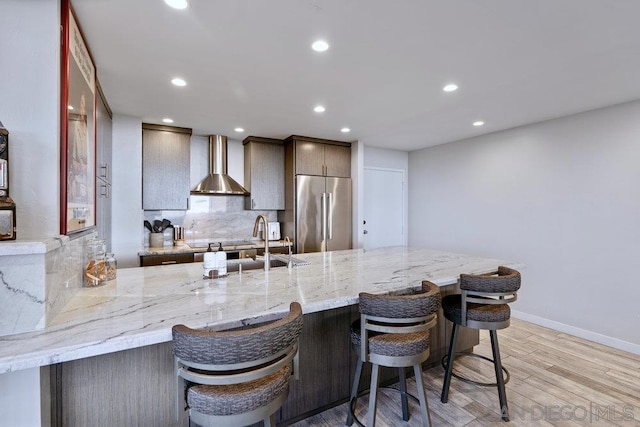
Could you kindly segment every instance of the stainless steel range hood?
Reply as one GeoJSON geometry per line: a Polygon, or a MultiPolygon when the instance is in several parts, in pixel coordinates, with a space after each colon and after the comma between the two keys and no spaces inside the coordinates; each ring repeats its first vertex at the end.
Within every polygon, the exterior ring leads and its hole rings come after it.
{"type": "Polygon", "coordinates": [[[191,194],[202,195],[250,195],[248,191],[227,174],[227,137],[220,135],[211,135],[209,138],[209,174],[195,187],[191,190],[191,194]]]}

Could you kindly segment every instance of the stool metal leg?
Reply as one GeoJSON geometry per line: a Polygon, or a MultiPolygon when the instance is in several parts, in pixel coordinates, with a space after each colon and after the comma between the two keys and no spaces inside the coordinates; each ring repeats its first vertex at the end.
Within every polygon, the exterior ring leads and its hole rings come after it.
{"type": "Polygon", "coordinates": [[[490,330],[490,334],[496,379],[499,397],[501,413],[501,416],[504,421],[509,421],[509,417],[507,401],[505,388],[505,384],[500,356],[497,334],[497,330],[490,330]]]}
{"type": "Polygon", "coordinates": [[[363,367],[363,363],[362,358],[358,357],[354,379],[349,404],[348,416],[345,425],[350,426],[354,423],[354,418],[353,413],[351,409],[354,405],[354,400],[357,399],[359,383],[363,367]]]}
{"type": "Polygon", "coordinates": [[[368,413],[367,420],[368,418],[367,427],[374,427],[375,425],[376,410],[377,400],[377,393],[379,378],[379,364],[372,364],[371,380],[370,391],[370,395],[368,413]]]}
{"type": "Polygon", "coordinates": [[[267,417],[263,420],[263,423],[264,427],[274,427],[276,426],[275,417],[275,413],[267,417]]]}
{"type": "Polygon", "coordinates": [[[420,404],[422,423],[423,427],[429,427],[431,424],[431,422],[428,404],[422,373],[422,368],[420,364],[415,364],[417,365],[413,365],[417,389],[417,392],[420,404]]]}
{"type": "Polygon", "coordinates": [[[458,329],[458,325],[453,322],[453,327],[452,331],[450,344],[447,357],[447,363],[441,396],[441,403],[447,403],[452,373],[453,367],[453,363],[455,356],[455,351],[456,341],[458,329]]]}
{"type": "Polygon", "coordinates": [[[404,367],[398,367],[399,377],[399,381],[401,396],[402,413],[404,422],[409,420],[409,413],[407,393],[406,382],[405,371],[404,367]]]}

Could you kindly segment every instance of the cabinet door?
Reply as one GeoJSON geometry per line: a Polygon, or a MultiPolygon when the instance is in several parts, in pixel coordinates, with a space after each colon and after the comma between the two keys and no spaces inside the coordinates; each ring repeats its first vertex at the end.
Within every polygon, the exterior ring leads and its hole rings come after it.
{"type": "Polygon", "coordinates": [[[295,141],[295,174],[311,175],[324,176],[324,144],[306,141],[295,141]]]}
{"type": "Polygon", "coordinates": [[[248,209],[263,210],[282,210],[285,208],[284,197],[284,147],[282,144],[255,142],[251,142],[244,145],[245,155],[245,185],[251,194],[248,200],[248,209]]]}
{"type": "Polygon", "coordinates": [[[190,193],[189,171],[190,165],[190,134],[161,130],[148,129],[143,127],[143,210],[186,210],[190,193]]]}
{"type": "Polygon", "coordinates": [[[172,264],[187,263],[194,263],[194,254],[190,253],[183,253],[179,254],[153,255],[148,255],[140,256],[140,267],[151,266],[168,265],[172,264]]]}
{"type": "Polygon", "coordinates": [[[325,172],[326,176],[337,177],[351,177],[351,151],[350,147],[326,144],[324,147],[324,156],[325,172]]]}

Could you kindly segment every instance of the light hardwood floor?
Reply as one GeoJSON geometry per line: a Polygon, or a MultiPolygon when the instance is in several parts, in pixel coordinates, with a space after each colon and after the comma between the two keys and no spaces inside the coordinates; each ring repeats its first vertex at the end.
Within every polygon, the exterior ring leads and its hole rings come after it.
{"type": "MultiPolygon", "coordinates": [[[[503,365],[510,371],[511,379],[506,386],[511,422],[506,424],[500,420],[498,396],[495,387],[478,387],[453,378],[448,403],[441,404],[440,395],[444,371],[442,367],[435,367],[424,371],[432,426],[640,426],[640,356],[628,353],[513,318],[511,326],[498,332],[503,365]]],[[[401,420],[399,397],[397,393],[383,391],[379,394],[376,425],[381,427],[422,426],[417,404],[410,403],[411,417],[407,423],[401,420]]],[[[473,357],[464,357],[456,361],[456,369],[461,373],[475,379],[495,381],[492,364],[473,357]]],[[[344,425],[347,412],[347,403],[294,424],[295,427],[344,425]]],[[[480,331],[480,343],[475,349],[476,353],[491,357],[491,349],[488,332],[480,331]]],[[[358,401],[356,413],[363,422],[366,418],[367,395],[358,401]]],[[[409,392],[415,391],[415,382],[412,378],[409,382],[409,392]]]]}

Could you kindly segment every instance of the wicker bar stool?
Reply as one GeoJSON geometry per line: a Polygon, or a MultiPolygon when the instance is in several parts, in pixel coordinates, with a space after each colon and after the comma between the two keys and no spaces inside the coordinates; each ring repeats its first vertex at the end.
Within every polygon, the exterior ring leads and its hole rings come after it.
{"type": "Polygon", "coordinates": [[[444,316],[453,323],[450,345],[447,354],[442,361],[445,372],[441,397],[443,404],[448,401],[449,388],[452,376],[467,382],[482,386],[495,386],[498,390],[501,412],[501,416],[504,421],[509,421],[509,415],[505,387],[509,379],[509,371],[502,366],[498,342],[497,330],[507,328],[510,323],[510,309],[508,304],[515,301],[521,284],[521,277],[519,272],[507,267],[499,266],[497,274],[477,275],[461,274],[460,279],[461,294],[445,296],[442,301],[442,305],[444,316]],[[455,348],[459,325],[475,329],[489,329],[492,348],[493,359],[473,353],[456,353],[455,348]],[[493,362],[496,378],[496,383],[477,382],[454,372],[453,367],[456,356],[474,356],[493,362]]]}
{"type": "Polygon", "coordinates": [[[294,375],[297,375],[297,363],[298,339],[302,329],[303,317],[300,304],[292,301],[288,315],[277,321],[247,329],[215,332],[191,329],[183,325],[174,325],[172,347],[175,361],[176,419],[180,417],[180,411],[188,408],[190,421],[202,426],[232,426],[249,425],[263,420],[265,426],[275,426],[275,413],[285,402],[289,393],[289,382],[292,372],[292,359],[294,375]]]}
{"type": "Polygon", "coordinates": [[[412,366],[414,370],[423,425],[430,426],[430,415],[423,381],[421,364],[428,359],[430,352],[430,329],[437,323],[437,314],[440,304],[440,290],[435,284],[423,280],[422,289],[418,293],[406,295],[376,295],[365,293],[359,294],[359,306],[361,318],[351,325],[351,340],[358,357],[346,425],[352,425],[354,420],[361,425],[353,413],[358,396],[358,388],[364,362],[370,362],[372,366],[367,426],[375,427],[379,366],[398,368],[403,417],[406,422],[409,417],[405,372],[404,368],[412,366]]]}

